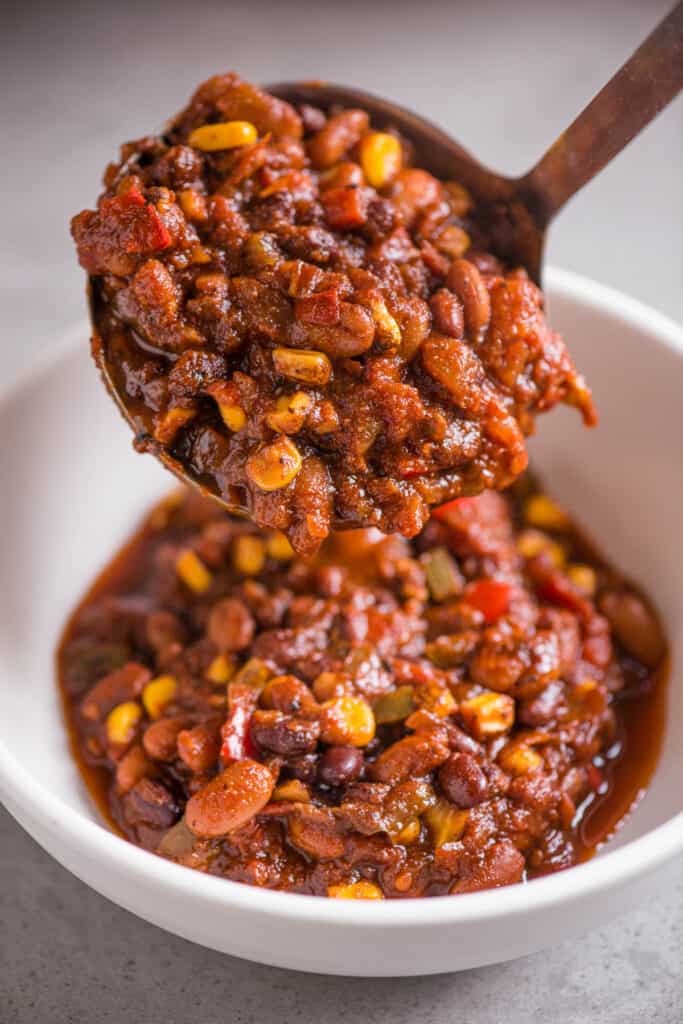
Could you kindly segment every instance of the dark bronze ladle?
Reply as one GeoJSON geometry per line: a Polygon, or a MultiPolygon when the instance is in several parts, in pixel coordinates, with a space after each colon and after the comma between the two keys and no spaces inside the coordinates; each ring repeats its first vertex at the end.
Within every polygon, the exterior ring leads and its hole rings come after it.
{"type": "MultiPolygon", "coordinates": [[[[499,175],[480,164],[449,136],[427,120],[387,100],[359,90],[317,81],[280,83],[265,87],[272,93],[294,104],[309,103],[327,110],[332,106],[364,108],[370,115],[374,127],[394,127],[415,146],[416,162],[442,179],[458,180],[477,200],[477,214],[484,218],[493,249],[506,263],[525,267],[532,278],[540,283],[546,228],[568,200],[607,165],[683,88],[683,3],[678,4],[618,71],[527,174],[515,179],[499,175]]],[[[98,312],[90,291],[93,329],[93,353],[109,391],[137,436],[146,433],[146,428],[97,329],[98,312]]],[[[217,493],[213,482],[193,476],[180,462],[159,446],[154,452],[164,465],[185,483],[193,484],[223,503],[232,512],[248,515],[238,488],[229,502],[217,493]]]]}

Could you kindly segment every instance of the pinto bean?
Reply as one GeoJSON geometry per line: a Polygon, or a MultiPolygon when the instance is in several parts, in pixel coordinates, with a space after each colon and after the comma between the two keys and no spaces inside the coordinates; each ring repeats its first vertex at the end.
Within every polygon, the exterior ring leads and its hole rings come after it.
{"type": "Polygon", "coordinates": [[[177,751],[182,761],[194,772],[198,773],[207,771],[217,762],[220,751],[221,743],[220,733],[218,727],[207,724],[200,724],[190,729],[179,732],[177,738],[177,751]]]}
{"type": "Polygon", "coordinates": [[[445,730],[432,730],[409,735],[393,744],[381,753],[375,762],[369,766],[369,775],[373,780],[393,784],[408,778],[418,777],[426,774],[446,761],[450,752],[445,730]]]}
{"type": "Polygon", "coordinates": [[[328,119],[325,125],[308,143],[308,151],[314,165],[321,169],[326,169],[331,167],[342,159],[351,147],[356,144],[367,130],[369,125],[369,119],[366,112],[358,109],[351,109],[342,112],[328,119]]]}
{"type": "Polygon", "coordinates": [[[152,677],[151,671],[143,665],[137,662],[129,662],[121,668],[109,674],[95,684],[81,702],[80,710],[83,717],[90,720],[101,720],[118,704],[131,700],[140,694],[145,685],[152,677]]]}
{"type": "Polygon", "coordinates": [[[600,603],[601,610],[608,620],[617,638],[627,652],[649,667],[657,666],[666,653],[666,644],[661,627],[654,612],[641,596],[632,591],[624,589],[606,592],[601,598],[600,603]]]}
{"type": "Polygon", "coordinates": [[[249,645],[253,637],[255,628],[254,618],[246,605],[237,599],[227,597],[214,604],[209,615],[207,626],[207,633],[211,641],[219,650],[227,652],[242,650],[249,645]]]}
{"type": "Polygon", "coordinates": [[[191,725],[191,719],[187,716],[178,716],[176,717],[163,718],[149,725],[143,736],[143,744],[145,752],[154,760],[165,762],[173,761],[177,755],[177,739],[180,732],[191,725]]]}
{"type": "Polygon", "coordinates": [[[276,710],[254,712],[251,721],[251,738],[259,747],[285,756],[310,752],[316,748],[321,725],[316,721],[307,720],[293,716],[287,716],[276,710]]]}
{"type": "Polygon", "coordinates": [[[488,290],[480,272],[475,264],[466,259],[460,258],[453,262],[449,271],[446,282],[447,286],[460,300],[463,306],[465,324],[468,334],[475,339],[479,338],[488,326],[491,316],[491,304],[488,290]]]}
{"type": "Polygon", "coordinates": [[[119,794],[124,794],[130,791],[138,782],[154,773],[154,765],[147,755],[145,750],[140,744],[136,744],[127,751],[116,766],[116,789],[119,794]]]}
{"type": "Polygon", "coordinates": [[[250,759],[246,759],[232,764],[197,792],[188,802],[184,818],[193,833],[205,838],[215,838],[236,830],[252,819],[269,802],[274,786],[273,776],[266,766],[250,759]]]}

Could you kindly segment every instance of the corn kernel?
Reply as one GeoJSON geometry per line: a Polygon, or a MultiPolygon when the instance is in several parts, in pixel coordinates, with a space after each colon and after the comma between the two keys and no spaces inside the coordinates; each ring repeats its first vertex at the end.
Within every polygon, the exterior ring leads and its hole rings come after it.
{"type": "Polygon", "coordinates": [[[291,779],[277,786],[274,791],[271,799],[276,802],[285,801],[310,802],[311,798],[308,788],[305,784],[296,779],[291,779]]]}
{"type": "Polygon", "coordinates": [[[115,706],[106,718],[106,731],[109,742],[117,744],[126,744],[132,739],[136,726],[142,716],[142,710],[139,704],[133,701],[128,701],[115,706]]]}
{"type": "Polygon", "coordinates": [[[568,514],[556,503],[543,493],[530,496],[525,503],[524,510],[525,519],[530,525],[541,529],[558,530],[566,530],[571,524],[568,514]]]}
{"type": "Polygon", "coordinates": [[[157,677],[146,684],[142,692],[142,702],[150,718],[155,719],[160,718],[166,705],[171,701],[177,691],[177,683],[175,677],[169,674],[165,674],[157,677]]]}
{"type": "Polygon", "coordinates": [[[237,684],[249,687],[259,692],[263,689],[268,681],[273,677],[274,673],[263,660],[253,656],[239,670],[232,680],[230,685],[237,684]]]}
{"type": "Polygon", "coordinates": [[[508,745],[501,752],[498,759],[501,768],[510,775],[518,776],[537,769],[542,763],[542,756],[531,747],[523,743],[508,745]]]}
{"type": "Polygon", "coordinates": [[[170,444],[173,440],[180,429],[196,415],[196,409],[192,407],[183,408],[179,407],[175,407],[159,413],[154,417],[153,435],[156,440],[163,444],[170,444]]]}
{"type": "Polygon", "coordinates": [[[232,432],[237,432],[245,426],[246,422],[246,415],[242,407],[236,404],[224,403],[218,403],[219,412],[224,423],[232,432]]]}
{"type": "Polygon", "coordinates": [[[268,556],[278,561],[290,561],[294,556],[294,551],[287,537],[280,531],[275,531],[267,536],[265,543],[268,556]]]}
{"type": "Polygon", "coordinates": [[[333,698],[342,696],[350,689],[351,683],[350,678],[342,673],[328,671],[324,671],[317,676],[312,684],[312,690],[316,700],[322,703],[333,700],[333,698]]]}
{"type": "Polygon", "coordinates": [[[315,350],[295,349],[280,347],[274,349],[272,355],[275,371],[289,379],[315,386],[323,386],[329,381],[332,371],[332,364],[326,354],[315,350]]]}
{"type": "Polygon", "coordinates": [[[520,554],[526,559],[532,559],[543,553],[548,556],[553,566],[560,568],[564,565],[566,558],[564,550],[559,544],[542,531],[531,528],[521,532],[517,541],[517,548],[520,554]]]}
{"type": "Polygon", "coordinates": [[[266,422],[271,429],[279,433],[290,434],[297,433],[303,426],[308,412],[312,404],[312,397],[304,392],[300,391],[293,394],[279,396],[276,401],[275,406],[266,416],[266,422]]]}
{"type": "Polygon", "coordinates": [[[483,693],[461,702],[459,711],[468,730],[477,740],[484,740],[504,733],[510,729],[514,721],[515,705],[513,698],[506,694],[496,693],[483,693]]]}
{"type": "Polygon", "coordinates": [[[457,808],[446,799],[441,798],[431,807],[426,810],[424,817],[431,834],[434,846],[438,848],[449,842],[459,840],[463,833],[469,816],[469,811],[457,808]]]}
{"type": "Polygon", "coordinates": [[[281,435],[271,443],[261,448],[248,458],[245,468],[246,474],[251,482],[259,489],[268,492],[278,490],[288,485],[296,476],[301,469],[302,461],[300,453],[295,444],[285,435],[281,435]]]}
{"type": "Polygon", "coordinates": [[[203,265],[211,262],[212,258],[211,254],[207,249],[199,245],[195,245],[191,251],[191,262],[196,265],[203,265]]]}
{"type": "Polygon", "coordinates": [[[371,300],[370,310],[376,326],[377,340],[383,349],[399,349],[402,343],[402,336],[398,323],[389,311],[384,300],[380,298],[371,300]]]}
{"type": "Polygon", "coordinates": [[[265,560],[265,543],[258,537],[247,533],[236,537],[233,543],[232,554],[232,560],[235,570],[245,576],[255,576],[262,570],[265,560]]]}
{"type": "Polygon", "coordinates": [[[362,880],[355,883],[343,885],[334,885],[328,887],[328,897],[332,898],[351,899],[385,899],[380,887],[366,880],[362,880]]]}
{"type": "Polygon", "coordinates": [[[212,152],[230,149],[254,143],[258,136],[257,130],[251,122],[237,120],[204,125],[191,132],[188,139],[188,144],[193,147],[205,152],[212,152]]]}
{"type": "Polygon", "coordinates": [[[566,571],[567,575],[571,581],[581,592],[587,596],[594,596],[597,586],[597,576],[595,571],[591,566],[575,563],[569,565],[566,571]]]}
{"type": "Polygon", "coordinates": [[[409,845],[419,837],[421,829],[421,824],[419,818],[413,817],[396,836],[394,841],[405,845],[409,845]]]}
{"type": "Polygon", "coordinates": [[[220,654],[211,661],[206,672],[206,678],[215,685],[224,685],[231,679],[235,671],[235,664],[233,659],[229,656],[225,654],[220,654]]]}
{"type": "Polygon", "coordinates": [[[203,593],[210,587],[212,580],[212,575],[204,564],[193,550],[188,548],[181,551],[176,560],[176,571],[181,580],[192,590],[197,593],[203,593]]]}
{"type": "Polygon", "coordinates": [[[350,745],[358,747],[366,746],[375,736],[375,718],[371,707],[364,698],[344,695],[328,701],[323,705],[321,715],[321,730],[320,737],[323,742],[335,745],[350,745]]]}
{"type": "Polygon", "coordinates": [[[374,188],[381,189],[392,181],[400,171],[402,163],[402,151],[400,142],[395,136],[381,132],[369,132],[362,140],[360,147],[360,161],[367,182],[374,188]]]}

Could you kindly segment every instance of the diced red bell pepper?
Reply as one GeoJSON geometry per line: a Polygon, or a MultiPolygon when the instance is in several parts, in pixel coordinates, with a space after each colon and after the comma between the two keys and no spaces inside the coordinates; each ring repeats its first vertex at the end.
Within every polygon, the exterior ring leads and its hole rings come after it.
{"type": "Polygon", "coordinates": [[[463,595],[463,600],[469,605],[477,609],[482,613],[487,624],[492,624],[508,611],[512,589],[511,585],[505,581],[492,579],[484,579],[468,584],[463,595]]]}
{"type": "Polygon", "coordinates": [[[84,269],[92,274],[100,274],[109,272],[123,274],[131,272],[135,264],[130,262],[130,258],[138,255],[149,254],[168,248],[172,242],[172,237],[155,206],[147,202],[139,189],[134,187],[122,194],[102,200],[97,211],[84,211],[72,220],[72,232],[77,244],[79,260],[84,269]]]}
{"type": "Polygon", "coordinates": [[[449,519],[451,513],[465,509],[472,505],[476,499],[472,497],[461,497],[452,500],[438,507],[432,509],[432,516],[436,519],[443,522],[448,523],[449,519]]]}
{"type": "Polygon", "coordinates": [[[252,714],[258,698],[258,693],[249,687],[238,683],[229,685],[228,692],[229,714],[221,729],[222,742],[221,751],[221,760],[224,765],[247,758],[254,758],[258,756],[258,752],[250,736],[250,727],[252,714]]]}
{"type": "Polygon", "coordinates": [[[584,620],[588,620],[593,614],[591,603],[582,595],[569,578],[559,571],[552,571],[537,584],[538,594],[541,599],[568,609],[578,615],[584,620]]]}
{"type": "Polygon", "coordinates": [[[367,218],[367,201],[364,191],[354,186],[330,189],[322,193],[320,199],[325,211],[326,221],[330,227],[338,229],[350,229],[364,224],[367,218]]]}

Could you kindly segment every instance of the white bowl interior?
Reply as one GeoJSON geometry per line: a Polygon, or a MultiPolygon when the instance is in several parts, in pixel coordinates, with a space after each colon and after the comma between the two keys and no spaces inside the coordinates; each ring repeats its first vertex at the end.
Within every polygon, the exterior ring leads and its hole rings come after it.
{"type": "MultiPolygon", "coordinates": [[[[3,483],[3,526],[0,537],[3,585],[0,591],[0,682],[3,692],[0,740],[33,780],[87,819],[99,820],[69,755],[54,682],[54,654],[59,634],[71,609],[150,504],[174,483],[152,458],[133,454],[130,433],[106,395],[89,359],[84,325],[81,344],[52,365],[32,375],[14,395],[0,405],[0,472],[3,483]]],[[[566,504],[608,555],[651,593],[662,612],[673,647],[668,727],[661,759],[651,789],[610,847],[624,844],[672,818],[683,809],[683,749],[677,739],[683,725],[683,685],[679,656],[683,635],[683,574],[680,569],[680,527],[683,509],[683,402],[683,352],[656,339],[672,329],[656,320],[649,329],[640,308],[625,301],[625,316],[616,315],[618,302],[612,294],[558,273],[550,276],[552,319],[566,335],[576,360],[594,388],[603,420],[596,433],[584,430],[576,413],[561,410],[544,417],[532,447],[534,463],[555,495],[566,504]]]]}

